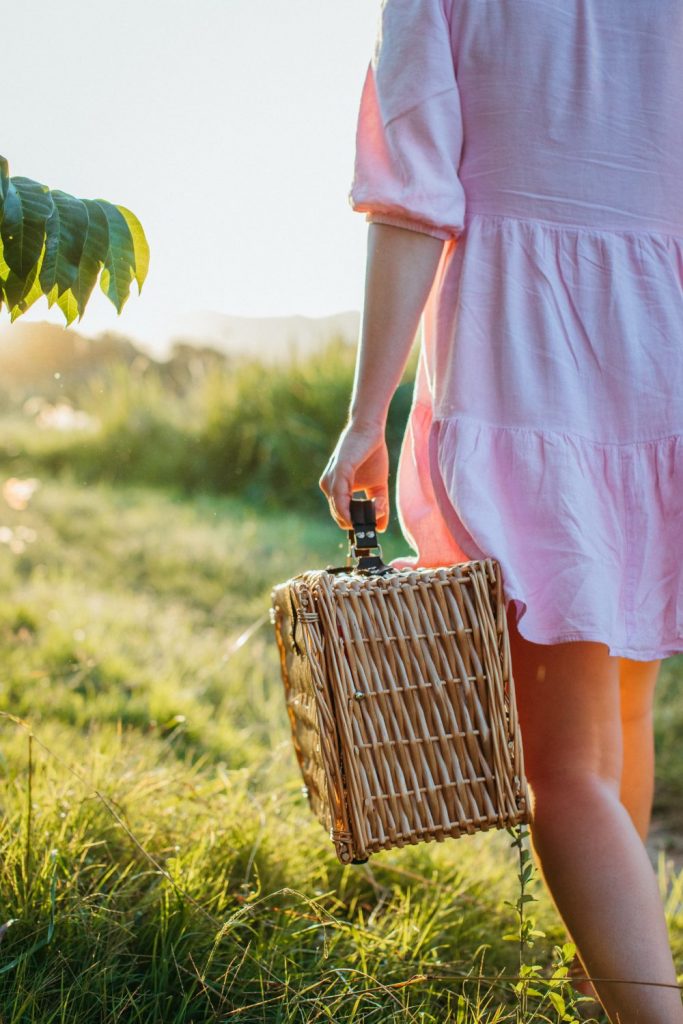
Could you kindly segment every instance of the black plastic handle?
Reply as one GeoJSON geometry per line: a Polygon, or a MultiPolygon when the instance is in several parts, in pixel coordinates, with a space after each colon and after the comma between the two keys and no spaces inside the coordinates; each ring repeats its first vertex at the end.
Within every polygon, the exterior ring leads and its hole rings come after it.
{"type": "Polygon", "coordinates": [[[356,572],[373,575],[381,575],[397,572],[395,568],[384,563],[381,556],[381,546],[378,539],[376,527],[375,498],[356,498],[352,497],[350,501],[349,514],[353,527],[348,530],[349,545],[346,565],[337,567],[327,566],[326,571],[333,573],[356,572]],[[353,558],[357,559],[356,565],[350,565],[353,558]],[[371,553],[373,549],[377,549],[379,553],[371,553]]]}
{"type": "Polygon", "coordinates": [[[350,570],[375,575],[382,575],[397,571],[392,567],[385,564],[381,556],[381,546],[377,535],[376,522],[375,498],[357,498],[351,497],[349,510],[352,528],[348,530],[349,547],[347,559],[357,558],[356,565],[350,570]]]}
{"type": "Polygon", "coordinates": [[[352,524],[352,528],[348,530],[348,536],[353,555],[358,557],[361,552],[367,553],[369,549],[380,547],[376,530],[375,498],[355,498],[350,499],[350,517],[352,524]]]}

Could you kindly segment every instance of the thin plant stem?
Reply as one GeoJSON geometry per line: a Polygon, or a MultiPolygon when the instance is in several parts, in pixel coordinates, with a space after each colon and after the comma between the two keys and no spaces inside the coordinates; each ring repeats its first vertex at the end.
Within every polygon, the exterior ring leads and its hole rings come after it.
{"type": "Polygon", "coordinates": [[[24,865],[25,890],[27,898],[31,885],[32,823],[32,789],[33,761],[32,746],[33,734],[30,730],[28,733],[28,769],[27,792],[26,835],[24,865]]]}

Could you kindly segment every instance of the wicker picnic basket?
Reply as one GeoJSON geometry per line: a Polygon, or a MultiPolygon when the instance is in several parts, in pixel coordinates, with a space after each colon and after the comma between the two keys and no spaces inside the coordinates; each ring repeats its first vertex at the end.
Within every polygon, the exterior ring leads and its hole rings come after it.
{"type": "Polygon", "coordinates": [[[375,527],[374,499],[351,500],[348,565],[304,572],[272,589],[270,615],[275,631],[293,742],[310,808],[330,834],[340,862],[358,864],[380,850],[528,822],[528,797],[515,698],[500,567],[492,558],[432,569],[397,569],[383,564],[375,527]]]}

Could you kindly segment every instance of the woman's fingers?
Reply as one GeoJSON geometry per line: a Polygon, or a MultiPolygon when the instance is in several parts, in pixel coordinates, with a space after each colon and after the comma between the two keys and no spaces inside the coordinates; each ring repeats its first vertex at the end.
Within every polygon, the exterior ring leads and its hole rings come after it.
{"type": "Polygon", "coordinates": [[[385,530],[388,523],[388,454],[383,430],[374,429],[370,431],[355,428],[350,423],[341,434],[334,451],[319,481],[319,486],[328,499],[331,515],[341,529],[351,529],[350,504],[354,491],[364,490],[368,497],[377,497],[377,530],[385,530]]]}
{"type": "Polygon", "coordinates": [[[380,486],[366,486],[365,491],[368,498],[374,498],[378,532],[383,532],[387,529],[389,520],[389,500],[388,489],[385,484],[380,486]]]}
{"type": "Polygon", "coordinates": [[[333,517],[342,530],[351,528],[350,511],[350,500],[352,496],[352,490],[348,484],[341,482],[333,484],[333,488],[329,496],[329,500],[331,512],[333,517]]]}
{"type": "Polygon", "coordinates": [[[352,496],[352,486],[353,482],[343,470],[335,456],[333,455],[319,481],[319,486],[328,499],[329,506],[332,517],[340,528],[347,529],[351,527],[349,515],[350,511],[350,500],[352,496]]]}

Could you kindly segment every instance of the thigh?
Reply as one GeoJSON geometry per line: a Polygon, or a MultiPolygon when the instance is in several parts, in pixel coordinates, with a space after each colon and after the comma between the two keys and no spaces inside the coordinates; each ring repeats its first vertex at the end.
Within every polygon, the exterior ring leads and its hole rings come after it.
{"type": "Polygon", "coordinates": [[[532,643],[518,633],[512,603],[508,612],[513,676],[522,737],[526,773],[531,784],[560,776],[587,774],[598,776],[619,791],[623,760],[623,745],[620,707],[619,659],[609,655],[606,644],[580,641],[549,645],[532,643]]]}

